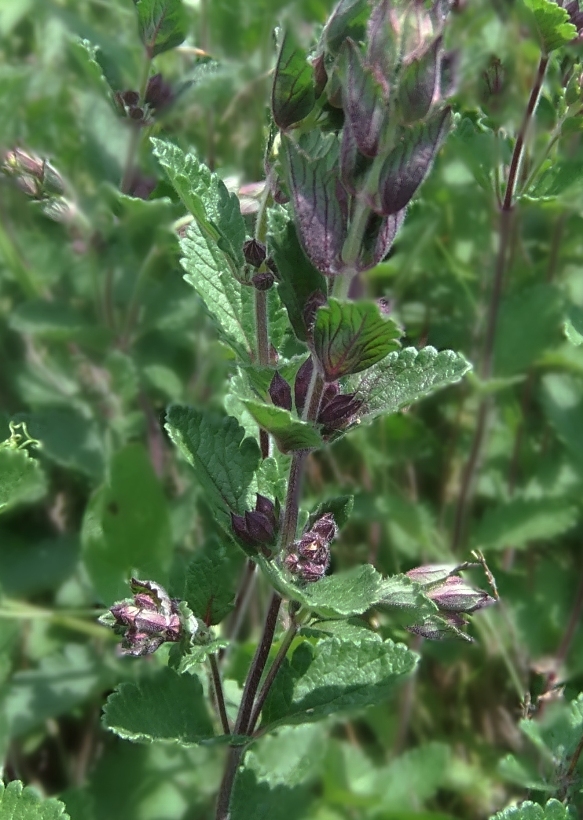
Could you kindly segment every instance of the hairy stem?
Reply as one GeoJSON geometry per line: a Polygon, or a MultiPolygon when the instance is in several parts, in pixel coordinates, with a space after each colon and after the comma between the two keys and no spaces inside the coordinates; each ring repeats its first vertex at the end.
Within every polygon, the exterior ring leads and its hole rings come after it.
{"type": "Polygon", "coordinates": [[[216,655],[212,654],[208,659],[213,683],[213,687],[216,701],[217,709],[220,719],[223,733],[229,735],[231,731],[227,714],[220,672],[216,655]]]}
{"type": "MultiPolygon", "coordinates": [[[[482,354],[479,370],[481,378],[485,381],[491,378],[493,370],[493,357],[498,319],[505,276],[507,267],[513,219],[514,201],[519,172],[524,153],[526,139],[540,95],[548,63],[548,57],[542,54],[540,61],[519,133],[518,133],[511,160],[504,198],[499,211],[499,243],[489,304],[487,314],[482,354]]],[[[487,436],[493,402],[490,396],[485,396],[481,401],[478,409],[477,420],[469,456],[463,471],[459,497],[455,514],[452,547],[453,553],[459,549],[463,540],[476,477],[483,449],[487,436]]]]}
{"type": "Polygon", "coordinates": [[[249,723],[248,730],[249,734],[253,733],[268,694],[286,655],[289,648],[297,632],[298,626],[293,620],[292,623],[288,629],[281,644],[277,654],[265,678],[264,682],[258,695],[255,704],[249,723]]]}

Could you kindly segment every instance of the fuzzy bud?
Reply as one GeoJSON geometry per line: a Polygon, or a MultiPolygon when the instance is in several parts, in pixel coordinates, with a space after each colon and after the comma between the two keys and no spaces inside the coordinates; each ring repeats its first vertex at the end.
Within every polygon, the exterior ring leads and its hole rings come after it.
{"type": "Polygon", "coordinates": [[[321,579],[326,574],[330,561],[330,543],[336,537],[337,529],[332,513],[327,513],[322,516],[304,533],[300,539],[292,544],[284,560],[285,567],[302,581],[311,583],[321,579]]]}
{"type": "Polygon", "coordinates": [[[153,111],[158,112],[169,105],[174,100],[174,94],[171,85],[164,80],[160,72],[150,78],[148,82],[145,94],[145,102],[153,111]]]}
{"type": "Polygon", "coordinates": [[[256,290],[261,291],[267,291],[273,286],[275,279],[274,275],[270,270],[265,272],[256,274],[251,279],[252,283],[256,290]]]}
{"type": "Polygon", "coordinates": [[[271,500],[257,493],[255,509],[244,513],[244,515],[237,515],[231,512],[231,524],[236,537],[247,546],[255,548],[273,545],[276,541],[279,528],[279,503],[274,504],[271,500]]]}
{"type": "Polygon", "coordinates": [[[292,401],[291,388],[288,382],[276,371],[269,386],[269,394],[273,404],[281,408],[291,411],[292,407],[292,401]]]}
{"type": "Polygon", "coordinates": [[[243,252],[245,260],[248,264],[258,269],[266,259],[266,248],[263,243],[255,239],[250,239],[245,242],[243,246],[243,252]]]}

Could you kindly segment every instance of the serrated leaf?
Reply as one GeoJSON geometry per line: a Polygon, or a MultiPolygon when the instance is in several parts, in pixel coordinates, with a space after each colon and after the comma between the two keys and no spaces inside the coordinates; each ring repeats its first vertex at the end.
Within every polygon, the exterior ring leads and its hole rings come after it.
{"type": "Polygon", "coordinates": [[[0,513],[22,503],[32,503],[42,498],[48,491],[47,479],[38,460],[30,455],[25,448],[13,448],[0,443],[0,513]]]}
{"type": "Polygon", "coordinates": [[[309,297],[316,292],[327,293],[326,279],[311,263],[306,257],[299,243],[294,225],[283,208],[270,210],[268,217],[268,246],[279,272],[278,293],[287,311],[291,325],[298,339],[306,342],[308,334],[304,316],[304,309],[309,297]]]}
{"type": "Polygon", "coordinates": [[[312,77],[313,70],[307,61],[305,52],[295,43],[291,32],[287,31],[283,35],[274,74],[271,97],[273,118],[279,128],[284,129],[301,120],[309,114],[315,103],[315,95],[312,77]]]}
{"type": "Polygon", "coordinates": [[[579,519],[578,506],[567,500],[552,498],[529,499],[513,498],[507,502],[487,511],[474,529],[474,543],[484,550],[500,550],[506,547],[521,548],[527,546],[530,541],[546,541],[552,539],[573,528],[579,519]]]}
{"type": "Polygon", "coordinates": [[[251,747],[245,758],[245,768],[254,772],[258,782],[266,782],[272,786],[280,784],[292,787],[316,778],[321,770],[326,746],[326,728],[320,724],[308,724],[304,725],[282,727],[274,733],[265,737],[251,747]]]}
{"type": "Polygon", "coordinates": [[[390,352],[398,349],[401,332],[393,321],[382,316],[376,303],[363,301],[356,302],[348,301],[343,302],[330,297],[327,304],[317,310],[313,331],[313,345],[315,353],[322,365],[327,381],[331,382],[345,376],[358,373],[369,368],[381,360],[390,352]]]}
{"type": "Polygon", "coordinates": [[[225,254],[217,246],[216,241],[204,235],[199,225],[195,222],[189,226],[186,236],[180,243],[183,254],[181,264],[186,272],[184,279],[195,289],[219,334],[235,351],[243,359],[247,361],[255,345],[254,288],[242,286],[233,276],[225,254]]]}
{"type": "Polygon", "coordinates": [[[568,12],[552,0],[524,0],[526,6],[532,12],[540,39],[543,51],[547,54],[572,41],[577,35],[577,29],[570,21],[568,12]]]}
{"type": "Polygon", "coordinates": [[[230,511],[241,515],[255,506],[255,474],[261,459],[260,448],[254,439],[244,437],[244,430],[234,418],[179,405],[173,405],[167,411],[165,427],[174,443],[194,468],[198,479],[219,522],[226,531],[231,532],[230,511]]]}
{"type": "Polygon", "coordinates": [[[43,799],[33,787],[24,787],[21,781],[13,781],[5,785],[0,781],[0,820],[70,820],[63,803],[55,798],[43,799]]]}
{"type": "Polygon", "coordinates": [[[186,585],[184,597],[192,612],[209,626],[219,623],[233,609],[235,593],[231,582],[234,575],[233,568],[233,563],[226,550],[217,539],[211,539],[205,543],[203,548],[198,550],[186,568],[186,585]]]}
{"type": "Polygon", "coordinates": [[[170,181],[187,209],[194,217],[204,235],[215,240],[226,254],[231,264],[240,269],[244,264],[243,246],[246,237],[245,226],[237,196],[229,192],[221,178],[213,172],[191,152],[185,154],[181,149],[169,142],[152,138],[153,151],[167,174],[170,181]]]}
{"type": "Polygon", "coordinates": [[[363,613],[382,600],[386,582],[371,564],[362,565],[327,576],[315,583],[304,585],[297,585],[291,575],[271,561],[266,560],[259,556],[258,563],[273,585],[285,598],[296,601],[322,618],[345,618],[363,613]]]}
{"type": "Polygon", "coordinates": [[[543,806],[530,801],[526,801],[517,806],[511,806],[491,816],[490,820],[575,820],[575,816],[568,806],[553,798],[543,806]]]}
{"type": "Polygon", "coordinates": [[[180,45],[185,39],[188,28],[188,18],[181,0],[136,0],[135,5],[138,17],[139,32],[143,43],[150,58],[180,45]]]}
{"type": "MultiPolygon", "coordinates": [[[[391,641],[363,640],[358,643],[331,638],[319,641],[316,647],[303,643],[295,650],[287,667],[291,675],[292,687],[284,697],[278,690],[280,683],[278,673],[265,706],[264,724],[271,729],[279,725],[313,722],[331,714],[349,712],[384,701],[394,690],[399,682],[414,669],[418,658],[402,644],[396,644],[391,641]]],[[[285,681],[285,672],[281,682],[289,688],[289,679],[285,681]]]]}
{"type": "Polygon", "coordinates": [[[184,674],[205,661],[210,655],[214,655],[229,645],[229,641],[224,639],[212,639],[209,644],[195,645],[191,646],[188,651],[184,651],[183,647],[179,644],[174,644],[171,648],[169,654],[169,666],[180,674],[184,674]]]}
{"type": "Polygon", "coordinates": [[[275,440],[281,452],[288,453],[293,451],[314,449],[322,446],[323,442],[320,435],[313,425],[296,417],[293,413],[282,408],[252,400],[244,400],[243,403],[260,427],[266,430],[275,440]]]}
{"type": "Polygon", "coordinates": [[[192,746],[210,739],[215,735],[207,709],[201,683],[197,677],[189,674],[181,675],[168,668],[163,668],[153,676],[138,683],[122,683],[106,702],[103,715],[103,723],[110,730],[121,737],[136,742],[155,742],[176,743],[182,746],[192,746]]]}
{"type": "Polygon", "coordinates": [[[290,138],[283,134],[281,157],[284,168],[293,206],[298,237],[307,257],[317,270],[326,275],[333,275],[342,271],[341,251],[346,237],[346,219],[338,194],[337,175],[331,155],[339,153],[337,145],[331,143],[329,152],[317,157],[311,157],[290,138]]]}
{"type": "Polygon", "coordinates": [[[353,376],[345,381],[346,391],[357,391],[359,397],[364,398],[364,407],[358,414],[362,420],[369,421],[382,414],[388,415],[414,403],[437,390],[458,382],[472,367],[462,355],[449,350],[439,352],[430,345],[418,351],[414,348],[406,348],[389,354],[360,379],[353,376]]]}
{"type": "Polygon", "coordinates": [[[94,495],[86,509],[82,527],[82,547],[84,563],[95,588],[104,602],[111,603],[127,596],[127,579],[133,575],[164,581],[171,560],[172,544],[168,506],[160,483],[155,474],[146,450],[140,444],[131,444],[114,454],[110,464],[109,480],[94,495]]]}

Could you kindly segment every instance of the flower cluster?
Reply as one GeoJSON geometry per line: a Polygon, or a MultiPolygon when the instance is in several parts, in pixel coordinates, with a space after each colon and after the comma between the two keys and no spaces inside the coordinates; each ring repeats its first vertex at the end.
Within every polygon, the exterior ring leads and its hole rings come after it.
{"type": "Polygon", "coordinates": [[[494,598],[484,591],[473,587],[456,573],[462,567],[443,564],[425,565],[410,570],[406,575],[421,586],[423,592],[439,609],[439,619],[427,619],[424,623],[408,626],[409,631],[429,639],[438,640],[449,637],[453,634],[464,635],[459,631],[469,623],[467,616],[496,602],[494,598]]]}
{"type": "Polygon", "coordinates": [[[319,580],[326,574],[330,561],[330,544],[337,534],[337,528],[332,513],[326,513],[315,522],[302,536],[299,540],[291,544],[284,559],[284,564],[287,569],[300,580],[307,582],[314,582],[319,580]]]}
{"type": "Polygon", "coordinates": [[[153,123],[153,116],[169,105],[174,100],[174,94],[171,86],[163,78],[159,72],[148,80],[143,100],[140,100],[140,94],[134,90],[127,90],[115,93],[115,101],[120,112],[137,124],[145,126],[153,123]]]}
{"type": "Polygon", "coordinates": [[[165,642],[175,643],[181,640],[184,628],[180,615],[179,602],[175,599],[171,599],[165,589],[155,582],[148,580],[142,581],[132,578],[129,584],[134,597],[116,603],[98,621],[112,628],[118,634],[124,636],[119,650],[121,655],[138,656],[152,654],[165,642]]]}
{"type": "MultiPolygon", "coordinates": [[[[396,0],[376,0],[365,27],[362,22],[362,4],[340,3],[325,26],[312,63],[312,84],[302,84],[306,66],[300,66],[297,82],[303,92],[303,105],[298,105],[298,91],[288,76],[290,56],[284,39],[274,80],[272,103],[274,120],[282,131],[280,157],[286,186],[293,205],[298,235],[307,256],[318,270],[329,276],[366,270],[381,261],[388,252],[402,223],[407,205],[423,181],[450,126],[450,110],[444,101],[452,91],[452,57],[443,50],[443,30],[450,3],[436,0],[430,6],[418,0],[403,3],[396,0]],[[315,129],[312,115],[315,105],[320,111],[315,129]]],[[[277,194],[281,197],[281,185],[277,182],[277,194]]]]}

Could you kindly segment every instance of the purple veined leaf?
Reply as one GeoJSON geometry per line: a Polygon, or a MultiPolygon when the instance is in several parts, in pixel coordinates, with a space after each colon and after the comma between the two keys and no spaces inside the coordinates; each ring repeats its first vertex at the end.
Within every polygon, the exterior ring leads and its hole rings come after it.
{"type": "Polygon", "coordinates": [[[442,36],[438,36],[422,55],[413,59],[402,67],[400,76],[398,96],[401,111],[405,121],[411,123],[425,118],[429,111],[436,95],[439,90],[439,83],[441,76],[442,36]]]}
{"type": "Polygon", "coordinates": [[[305,253],[316,269],[327,276],[338,274],[341,269],[341,252],[346,233],[346,222],[338,196],[336,175],[332,170],[328,170],[328,162],[326,158],[311,159],[289,138],[284,135],[282,139],[282,150],[284,165],[293,205],[298,237],[305,253]]]}
{"type": "Polygon", "coordinates": [[[347,36],[359,41],[364,33],[368,11],[368,0],[340,0],[331,14],[323,30],[321,40],[327,52],[335,55],[339,50],[347,36]]]}
{"type": "Polygon", "coordinates": [[[398,38],[391,15],[391,0],[382,0],[372,9],[367,28],[367,47],[366,62],[378,82],[384,90],[387,99],[390,91],[389,78],[392,74],[398,59],[398,38]]]}
{"type": "Polygon", "coordinates": [[[154,57],[181,44],[185,39],[188,28],[188,17],[181,0],[138,0],[135,4],[138,20],[140,35],[149,58],[154,57]]]}
{"type": "Polygon", "coordinates": [[[292,410],[292,398],[291,387],[287,381],[276,371],[271,381],[268,391],[273,404],[288,410],[292,410]]]}
{"type": "Polygon", "coordinates": [[[400,330],[392,320],[382,316],[376,303],[364,301],[355,302],[349,301],[344,302],[331,298],[326,305],[317,311],[312,342],[314,352],[319,361],[327,382],[335,381],[344,376],[360,372],[367,369],[382,359],[390,352],[399,348],[400,330]]]}
{"type": "Polygon", "coordinates": [[[397,233],[401,226],[404,220],[406,212],[406,208],[395,213],[377,220],[379,223],[375,234],[365,238],[356,267],[361,272],[369,269],[377,265],[384,259],[391,249],[397,233]]]}
{"type": "Polygon", "coordinates": [[[408,204],[428,173],[439,148],[449,128],[451,119],[450,108],[445,108],[423,123],[417,124],[402,131],[398,143],[388,156],[381,170],[379,182],[379,200],[378,213],[389,215],[399,212],[408,204]]]}
{"type": "Polygon", "coordinates": [[[371,71],[364,64],[360,49],[354,41],[347,39],[343,45],[339,59],[342,88],[342,102],[346,120],[350,123],[352,134],[359,150],[366,157],[376,157],[386,125],[388,97],[371,71]]]}
{"type": "Polygon", "coordinates": [[[273,119],[279,128],[284,130],[305,118],[311,111],[315,103],[315,95],[313,79],[313,70],[307,61],[305,52],[294,41],[292,35],[286,31],[283,36],[275,70],[271,99],[273,119]]]}

